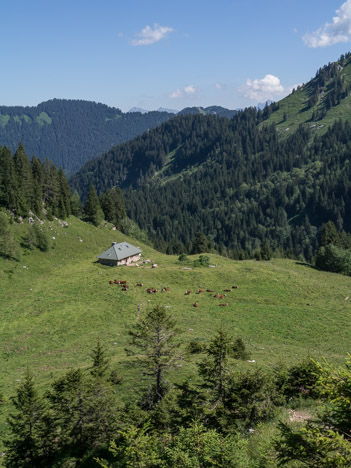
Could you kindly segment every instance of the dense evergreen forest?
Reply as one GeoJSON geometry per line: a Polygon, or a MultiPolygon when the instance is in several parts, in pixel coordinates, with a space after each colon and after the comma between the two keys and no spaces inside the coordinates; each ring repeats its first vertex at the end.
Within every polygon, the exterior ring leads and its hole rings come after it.
{"type": "Polygon", "coordinates": [[[139,234],[133,223],[127,220],[122,191],[117,187],[100,194],[100,199],[91,185],[84,207],[77,192],[72,193],[66,177],[62,168],[56,169],[55,165],[47,159],[43,163],[35,156],[30,160],[21,142],[13,156],[8,147],[0,148],[0,256],[11,259],[18,259],[19,253],[18,241],[13,234],[11,225],[16,221],[21,223],[25,217],[29,221],[27,233],[22,239],[21,246],[29,249],[38,248],[44,251],[48,249],[48,239],[40,228],[45,219],[51,220],[55,217],[63,220],[72,214],[96,226],[104,220],[111,222],[119,229],[123,228],[126,233],[130,231],[139,234]]]}
{"type": "Polygon", "coordinates": [[[297,256],[311,261],[316,251],[321,227],[331,219],[340,233],[343,229],[350,232],[350,133],[349,104],[351,84],[351,56],[349,52],[318,70],[315,77],[279,103],[273,103],[260,110],[252,108],[236,112],[230,120],[214,115],[203,115],[198,108],[187,109],[187,115],[179,115],[132,141],[116,147],[101,157],[87,163],[70,181],[84,199],[91,182],[100,193],[110,187],[120,186],[124,191],[128,215],[149,235],[158,249],[171,253],[190,252],[196,233],[201,232],[207,236],[209,246],[234,258],[253,257],[265,244],[282,255],[297,256]]]}
{"type": "Polygon", "coordinates": [[[61,166],[66,174],[72,174],[77,170],[87,161],[99,155],[115,145],[133,138],[145,131],[160,124],[174,115],[164,112],[150,112],[146,114],[136,113],[124,113],[120,110],[98,103],[79,100],[68,100],[54,99],[43,103],[35,107],[14,107],[0,106],[0,145],[7,146],[14,152],[21,140],[29,155],[35,155],[43,161],[48,157],[57,167],[61,166]]]}
{"type": "Polygon", "coordinates": [[[178,116],[136,139],[113,149],[104,156],[90,162],[71,179],[72,186],[84,197],[89,184],[93,183],[98,192],[117,185],[124,189],[127,213],[143,229],[147,231],[157,248],[172,253],[188,252],[197,232],[202,231],[208,238],[210,244],[221,252],[240,259],[260,248],[267,238],[272,248],[311,260],[316,250],[318,231],[324,222],[332,220],[340,230],[350,230],[350,164],[351,126],[348,121],[336,121],[323,136],[315,136],[312,140],[308,126],[300,126],[296,132],[284,140],[279,139],[274,125],[264,126],[264,121],[273,109],[259,111],[252,108],[240,112],[230,120],[213,116],[178,116]]]}

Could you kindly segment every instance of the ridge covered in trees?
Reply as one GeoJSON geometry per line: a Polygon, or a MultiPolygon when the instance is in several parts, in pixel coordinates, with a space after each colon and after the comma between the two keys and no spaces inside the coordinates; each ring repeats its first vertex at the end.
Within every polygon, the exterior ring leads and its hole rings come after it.
{"type": "Polygon", "coordinates": [[[7,146],[14,152],[21,140],[29,155],[35,155],[44,162],[48,156],[58,169],[60,165],[66,174],[71,174],[78,170],[84,163],[106,151],[111,147],[133,138],[147,130],[154,127],[171,118],[173,114],[165,112],[150,112],[146,114],[136,113],[124,113],[119,109],[99,103],[80,100],[72,100],[55,99],[40,103],[37,107],[0,106],[0,145],[7,146]]]}
{"type": "Polygon", "coordinates": [[[325,134],[311,138],[309,127],[301,125],[296,132],[285,139],[279,139],[274,125],[264,125],[267,108],[260,112],[252,108],[240,112],[230,120],[218,117],[193,115],[178,116],[132,141],[116,147],[105,155],[90,162],[71,179],[71,185],[85,198],[90,182],[100,192],[117,185],[124,190],[127,213],[142,229],[146,230],[158,249],[172,253],[189,252],[197,232],[203,232],[216,249],[235,258],[250,256],[268,240],[272,249],[311,260],[317,249],[319,229],[331,219],[339,230],[350,230],[350,197],[349,150],[351,143],[350,121],[337,120],[325,134]]]}

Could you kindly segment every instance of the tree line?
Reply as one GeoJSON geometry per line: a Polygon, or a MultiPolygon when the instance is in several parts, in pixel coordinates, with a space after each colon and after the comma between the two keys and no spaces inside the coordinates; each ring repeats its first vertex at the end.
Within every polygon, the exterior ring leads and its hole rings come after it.
{"type": "Polygon", "coordinates": [[[48,249],[48,241],[40,226],[43,219],[51,220],[55,217],[64,220],[71,214],[97,226],[103,219],[114,224],[118,228],[128,230],[129,224],[125,220],[126,216],[123,195],[118,187],[107,190],[98,197],[93,185],[84,205],[82,204],[77,191],[72,192],[62,168],[57,169],[53,163],[47,159],[43,162],[34,156],[30,160],[21,142],[13,155],[8,147],[0,147],[0,255],[9,258],[18,258],[19,252],[19,246],[13,228],[14,221],[20,222],[25,218],[29,220],[27,233],[21,241],[22,246],[26,248],[38,248],[44,251],[48,249]]]}
{"type": "Polygon", "coordinates": [[[33,376],[28,369],[12,400],[12,409],[7,420],[9,430],[5,442],[4,465],[8,467],[134,467],[242,467],[286,466],[290,461],[318,467],[347,466],[351,463],[350,420],[350,396],[348,390],[351,380],[349,361],[346,368],[335,368],[326,363],[322,365],[308,359],[289,367],[277,364],[271,373],[257,367],[250,371],[239,370],[235,364],[238,359],[246,360],[250,357],[244,342],[240,337],[235,339],[226,331],[219,329],[206,344],[193,341],[184,346],[180,345],[178,325],[162,306],[156,306],[145,314],[130,330],[127,352],[134,357],[131,365],[139,372],[140,377],[127,398],[120,391],[121,379],[117,368],[111,366],[104,347],[99,340],[91,353],[91,365],[86,369],[73,369],[52,382],[48,390],[42,396],[36,388],[33,376]],[[258,447],[252,446],[250,439],[262,423],[273,420],[278,409],[293,404],[294,399],[323,402],[327,408],[301,429],[294,430],[287,424],[280,423],[278,435],[258,447]],[[179,367],[179,362],[197,353],[197,374],[175,384],[173,375],[179,367]]]}

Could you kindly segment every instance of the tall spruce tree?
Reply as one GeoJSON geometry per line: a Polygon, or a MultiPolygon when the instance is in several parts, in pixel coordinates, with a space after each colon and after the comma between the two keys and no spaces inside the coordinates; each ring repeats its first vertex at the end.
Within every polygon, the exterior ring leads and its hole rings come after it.
{"type": "Polygon", "coordinates": [[[18,196],[21,209],[21,215],[24,216],[28,215],[28,211],[31,209],[33,194],[33,186],[32,169],[31,164],[26,153],[23,145],[20,143],[14,155],[14,162],[17,176],[18,190],[18,196]]]}
{"type": "Polygon", "coordinates": [[[174,368],[181,358],[179,351],[179,342],[177,342],[177,338],[179,331],[176,326],[176,323],[166,311],[164,307],[158,305],[146,313],[146,316],[139,321],[129,333],[133,347],[129,351],[138,356],[138,363],[142,369],[142,375],[148,379],[150,383],[148,390],[143,402],[143,406],[148,409],[153,408],[157,403],[161,401],[167,392],[168,386],[166,377],[170,370],[174,368]]]}
{"type": "Polygon", "coordinates": [[[84,220],[96,226],[98,226],[103,219],[103,212],[100,205],[99,199],[96,192],[95,187],[91,183],[90,187],[87,200],[84,207],[84,220]]]}
{"type": "Polygon", "coordinates": [[[206,351],[208,357],[198,365],[200,374],[203,378],[205,382],[205,385],[211,389],[213,395],[213,399],[217,402],[223,399],[225,393],[226,383],[226,379],[228,372],[227,364],[228,358],[232,348],[232,341],[230,336],[223,330],[219,329],[216,334],[212,339],[206,351]]]}
{"type": "Polygon", "coordinates": [[[52,443],[53,435],[53,427],[50,418],[46,412],[43,401],[36,391],[31,373],[27,370],[26,374],[23,381],[17,390],[16,396],[12,398],[12,403],[14,407],[15,411],[11,412],[7,420],[10,430],[10,436],[5,442],[6,447],[5,458],[5,466],[9,468],[22,468],[45,467],[50,466],[50,461],[53,455],[53,447],[52,443]]]}

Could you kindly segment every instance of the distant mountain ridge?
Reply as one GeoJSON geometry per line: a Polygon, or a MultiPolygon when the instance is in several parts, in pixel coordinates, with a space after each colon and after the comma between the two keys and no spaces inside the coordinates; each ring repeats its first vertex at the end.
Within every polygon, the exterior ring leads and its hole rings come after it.
{"type": "MultiPolygon", "coordinates": [[[[9,146],[14,153],[20,141],[24,146],[28,155],[34,155],[42,160],[48,157],[57,167],[61,166],[66,174],[70,175],[77,171],[88,161],[108,151],[111,147],[132,139],[146,131],[161,124],[174,116],[177,110],[159,108],[159,111],[148,111],[135,107],[125,114],[119,109],[95,102],[78,100],[53,99],[32,107],[10,106],[0,106],[0,146],[9,146]]],[[[221,115],[226,112],[226,117],[231,118],[233,112],[221,107],[221,115]]],[[[183,113],[194,113],[185,109],[183,113]]],[[[205,109],[203,113],[208,113],[205,109]]]]}
{"type": "Polygon", "coordinates": [[[42,160],[48,157],[57,167],[61,166],[67,174],[71,174],[78,170],[84,163],[93,158],[98,156],[113,146],[127,141],[173,117],[173,114],[164,112],[149,112],[143,115],[139,112],[129,113],[123,113],[120,109],[111,107],[100,103],[80,100],[72,100],[55,99],[40,103],[36,107],[0,106],[0,146],[9,146],[13,152],[21,141],[28,155],[34,155],[42,160]]]}

